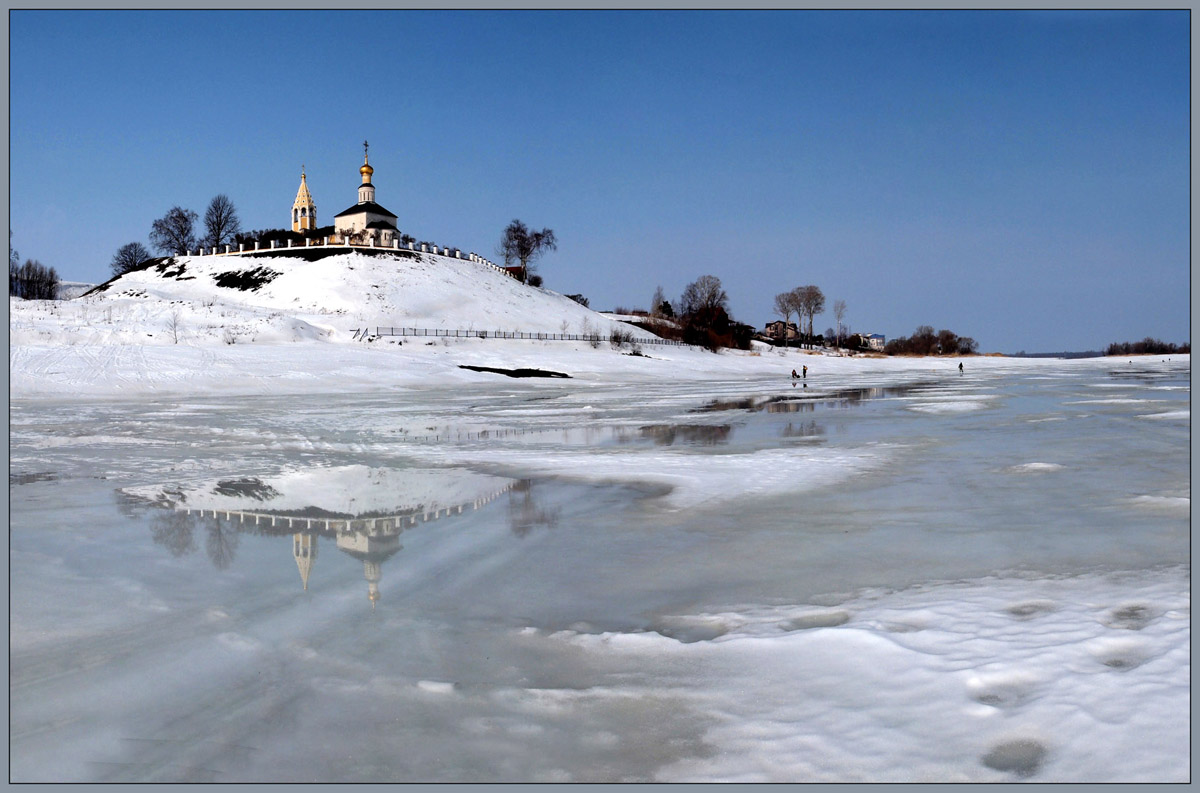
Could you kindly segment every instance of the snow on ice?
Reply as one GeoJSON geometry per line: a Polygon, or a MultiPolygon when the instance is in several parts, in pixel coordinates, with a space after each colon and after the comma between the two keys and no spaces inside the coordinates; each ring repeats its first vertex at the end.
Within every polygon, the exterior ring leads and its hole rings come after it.
{"type": "Polygon", "coordinates": [[[1185,782],[1190,775],[1189,357],[1059,360],[988,357],[913,359],[643,345],[640,357],[608,344],[612,329],[645,332],[469,261],[346,254],[322,259],[193,257],[124,277],[99,293],[62,302],[10,301],[10,776],[16,782],[580,782],[584,781],[893,782],[1185,782]],[[372,326],[600,334],[603,343],[467,338],[355,338],[372,326]],[[517,380],[460,366],[563,371],[572,379],[517,380]]]}

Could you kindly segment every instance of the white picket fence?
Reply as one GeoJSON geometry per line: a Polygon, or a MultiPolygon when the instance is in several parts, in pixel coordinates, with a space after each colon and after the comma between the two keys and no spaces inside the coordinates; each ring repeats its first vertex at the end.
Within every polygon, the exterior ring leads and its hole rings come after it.
{"type": "MultiPolygon", "coordinates": [[[[438,329],[376,326],[372,327],[351,329],[355,340],[365,340],[375,337],[413,337],[503,339],[513,339],[555,341],[585,341],[591,343],[599,343],[611,340],[599,333],[581,334],[489,330],[438,329]]],[[[691,346],[680,341],[658,338],[632,338],[627,340],[628,344],[635,345],[691,346]]]]}
{"type": "Polygon", "coordinates": [[[443,246],[410,242],[402,245],[398,240],[393,240],[392,246],[376,246],[373,239],[366,244],[349,242],[345,236],[340,243],[336,237],[325,237],[319,245],[294,246],[294,240],[288,239],[288,246],[276,246],[277,240],[272,240],[270,247],[261,247],[257,241],[252,249],[247,249],[244,243],[239,243],[237,251],[233,250],[231,243],[206,249],[203,245],[194,255],[190,249],[185,252],[186,256],[236,256],[265,251],[317,248],[325,249],[333,247],[351,250],[355,249],[408,251],[426,253],[469,261],[485,265],[509,275],[506,269],[473,252],[464,253],[461,249],[443,246]]]}

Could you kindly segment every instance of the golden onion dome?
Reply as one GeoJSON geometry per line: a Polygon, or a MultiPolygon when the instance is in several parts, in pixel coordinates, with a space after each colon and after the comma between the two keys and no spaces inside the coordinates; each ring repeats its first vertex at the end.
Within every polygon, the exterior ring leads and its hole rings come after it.
{"type": "Polygon", "coordinates": [[[368,164],[364,160],[364,165],[360,169],[360,174],[367,175],[373,174],[373,168],[368,164]]]}

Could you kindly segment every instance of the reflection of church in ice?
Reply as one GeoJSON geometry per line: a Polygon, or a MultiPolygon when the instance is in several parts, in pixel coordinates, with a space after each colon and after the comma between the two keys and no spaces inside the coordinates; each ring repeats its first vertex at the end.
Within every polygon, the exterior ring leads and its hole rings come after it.
{"type": "MultiPolygon", "coordinates": [[[[373,606],[380,599],[379,584],[382,574],[382,564],[401,549],[399,535],[405,528],[404,523],[415,524],[415,517],[370,521],[372,529],[342,530],[336,532],[335,544],[337,549],[362,562],[364,569],[364,576],[368,584],[368,598],[373,606]]],[[[319,533],[315,531],[302,531],[292,535],[293,555],[297,564],[304,590],[308,589],[309,579],[317,558],[319,533]]],[[[434,520],[440,513],[424,516],[424,520],[434,520]]],[[[354,524],[359,521],[335,521],[334,523],[354,524]]],[[[456,515],[463,511],[464,505],[453,511],[456,515]]],[[[471,505],[477,509],[482,503],[477,501],[471,505]]],[[[446,510],[444,514],[450,514],[452,510],[446,510]]]]}
{"type": "MultiPolygon", "coordinates": [[[[379,599],[379,584],[382,574],[382,563],[400,550],[399,534],[384,533],[372,535],[362,531],[337,533],[336,547],[348,555],[363,562],[365,578],[368,584],[368,597],[373,606],[379,599]]],[[[293,555],[298,566],[304,590],[308,590],[308,582],[318,553],[318,534],[314,532],[301,532],[292,535],[293,543],[293,555]]]]}
{"type": "Polygon", "coordinates": [[[304,590],[308,590],[317,562],[320,539],[333,542],[337,550],[361,562],[372,608],[379,599],[383,563],[401,550],[400,535],[413,527],[482,507],[520,484],[514,480],[461,470],[425,470],[375,469],[359,466],[293,472],[268,479],[251,478],[219,481],[154,496],[159,502],[169,501],[179,513],[223,523],[239,532],[290,537],[293,555],[304,590]]]}
{"type": "Polygon", "coordinates": [[[339,550],[363,562],[364,576],[368,584],[368,597],[373,606],[379,599],[379,585],[382,563],[401,549],[398,536],[385,534],[374,536],[363,533],[346,534],[338,534],[336,543],[339,550]]]}
{"type": "Polygon", "coordinates": [[[399,539],[401,533],[420,524],[464,513],[469,509],[478,509],[513,488],[515,482],[508,482],[495,491],[478,497],[467,503],[437,509],[414,512],[407,510],[402,514],[380,517],[332,518],[244,511],[214,510],[212,516],[244,524],[249,522],[268,533],[276,533],[280,529],[304,528],[291,534],[292,552],[299,571],[303,589],[307,590],[318,555],[318,538],[332,533],[336,549],[362,562],[372,608],[380,598],[379,583],[382,576],[382,564],[402,549],[399,539]]]}

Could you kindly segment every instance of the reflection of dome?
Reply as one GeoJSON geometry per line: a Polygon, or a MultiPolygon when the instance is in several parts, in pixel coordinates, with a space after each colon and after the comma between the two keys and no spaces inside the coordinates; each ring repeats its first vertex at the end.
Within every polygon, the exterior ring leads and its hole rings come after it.
{"type": "Polygon", "coordinates": [[[353,557],[362,561],[364,566],[364,576],[368,583],[368,597],[373,607],[380,597],[378,585],[381,578],[381,564],[402,549],[396,534],[384,535],[369,535],[363,532],[339,533],[337,539],[338,549],[353,557]]]}
{"type": "Polygon", "coordinates": [[[373,609],[380,596],[378,585],[381,575],[381,564],[378,562],[364,561],[364,576],[368,583],[368,599],[371,601],[373,609]]]}

